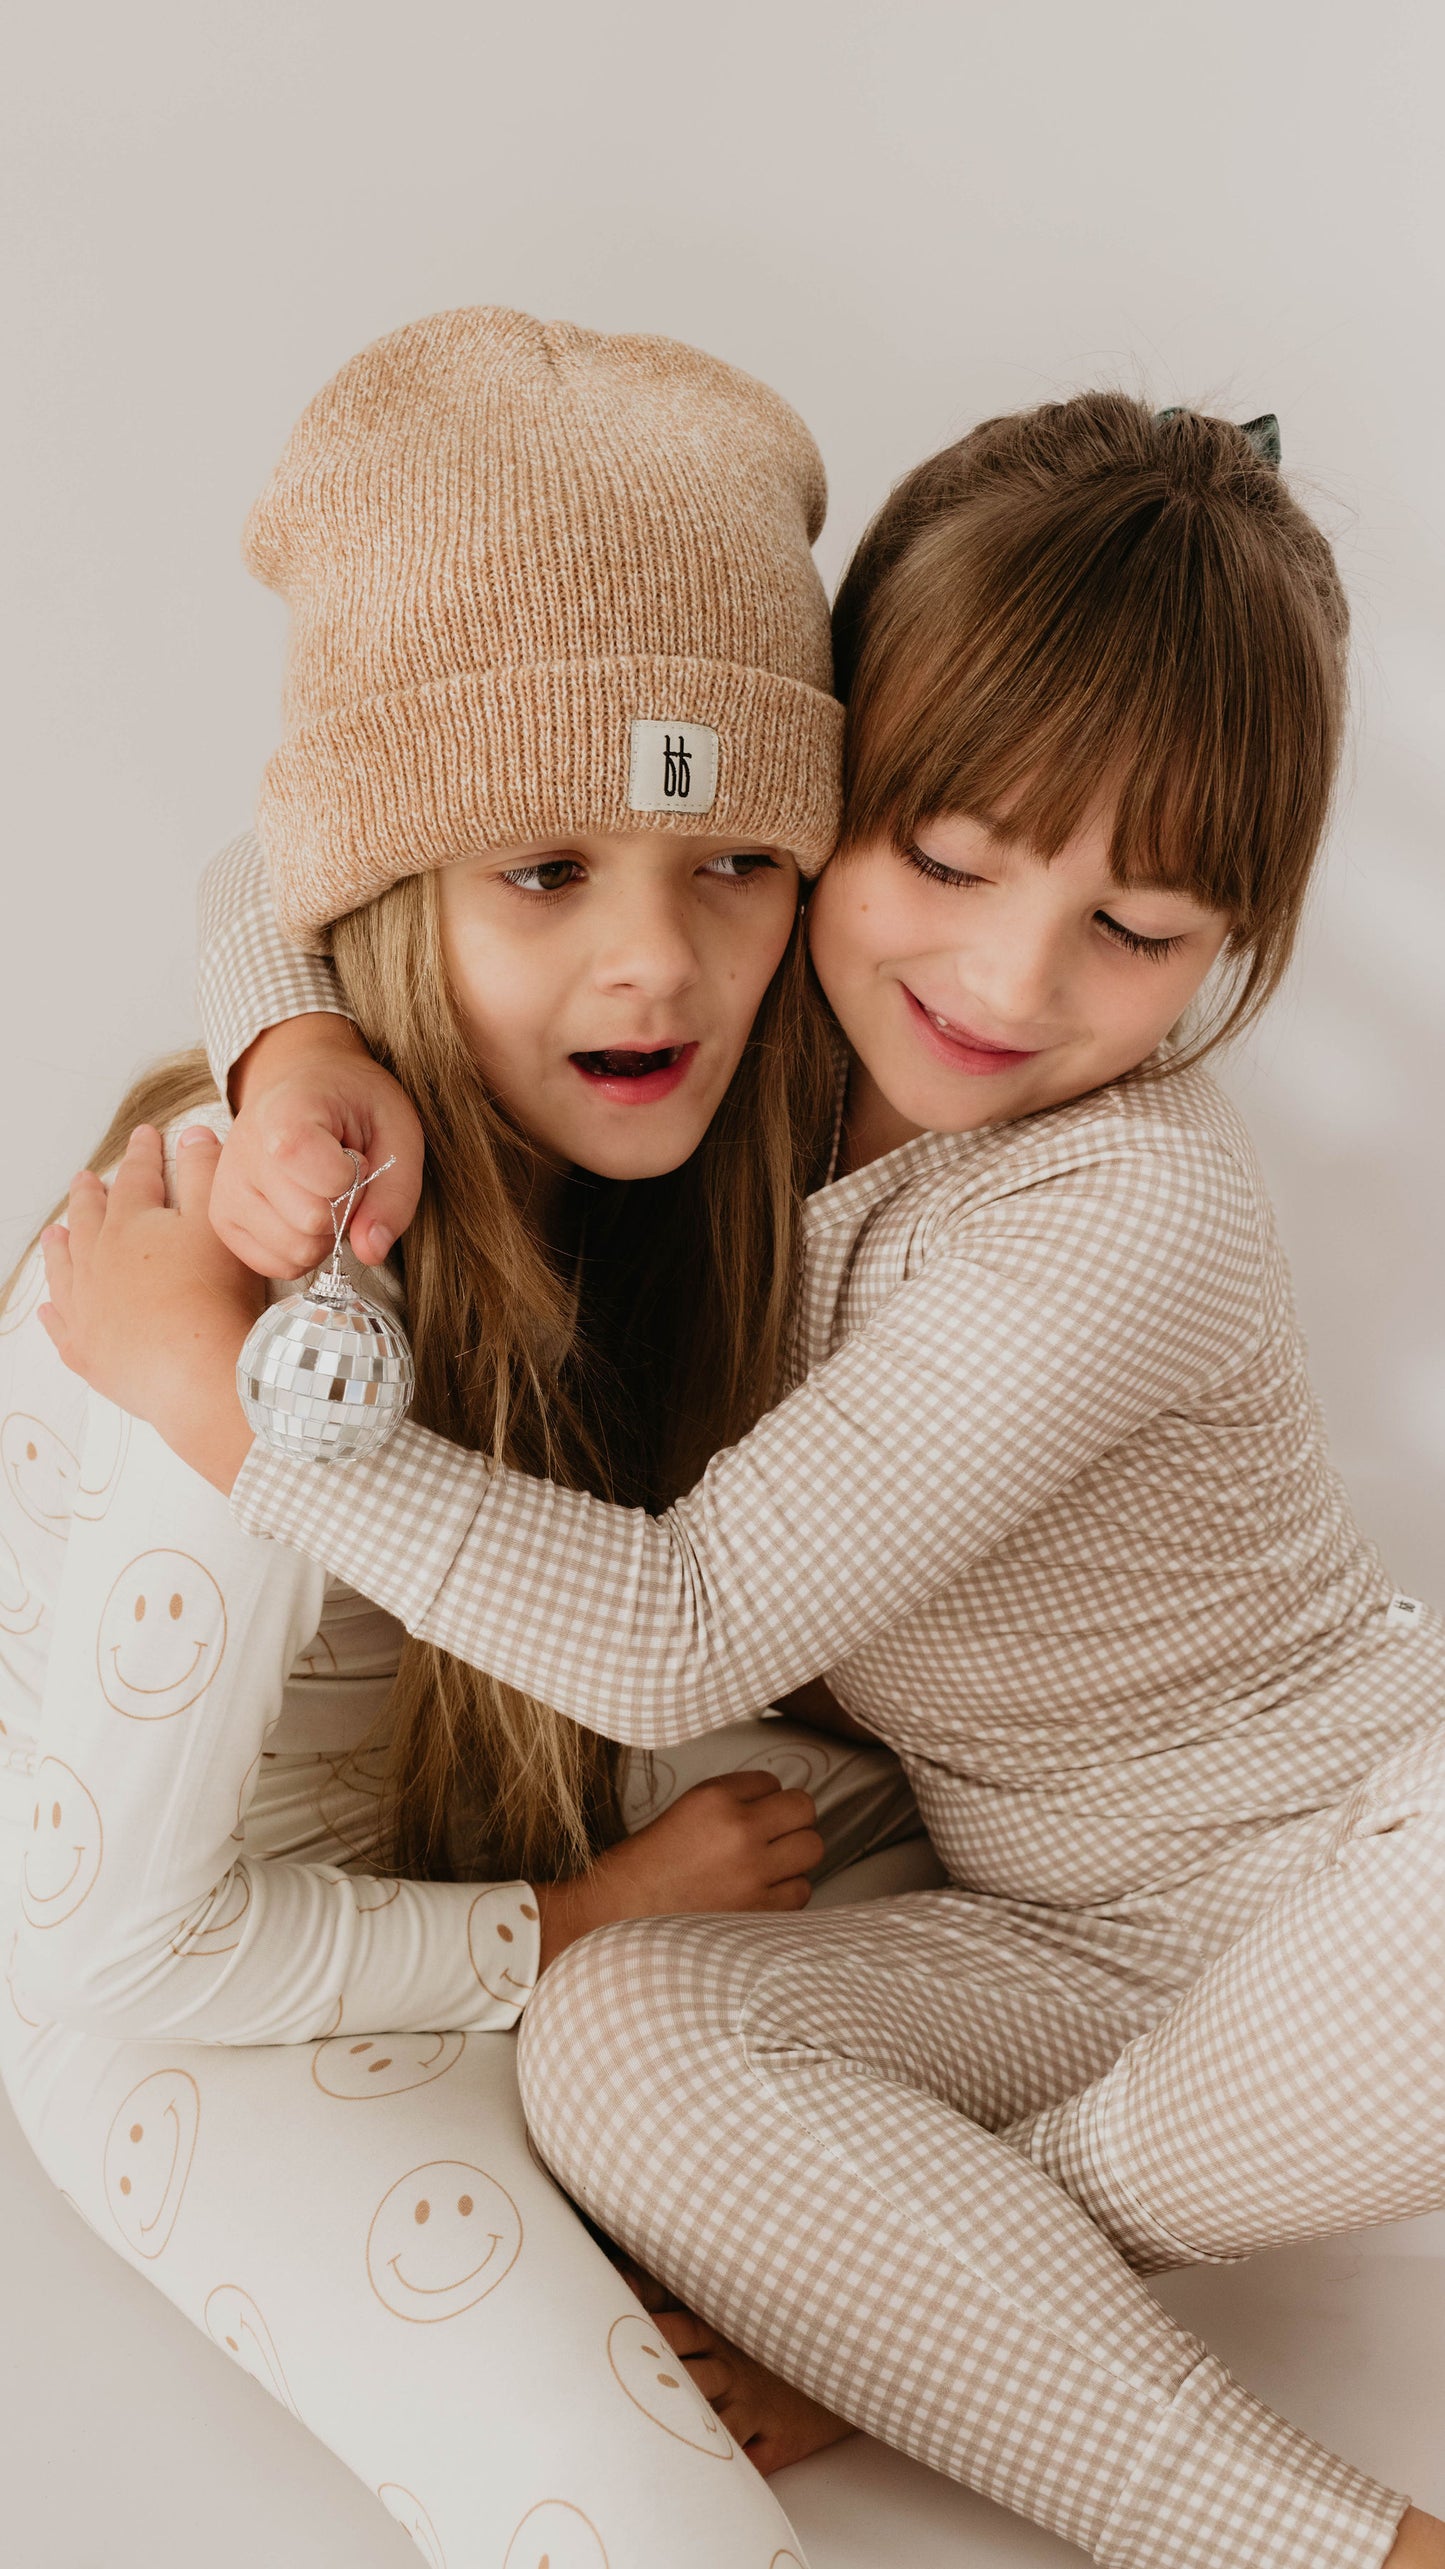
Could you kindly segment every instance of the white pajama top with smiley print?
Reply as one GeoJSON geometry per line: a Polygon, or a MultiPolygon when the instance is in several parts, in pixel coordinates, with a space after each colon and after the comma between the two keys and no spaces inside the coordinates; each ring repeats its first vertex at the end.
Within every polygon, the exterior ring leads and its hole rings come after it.
{"type": "Polygon", "coordinates": [[[0,1872],[20,1874],[20,1919],[10,1968],[37,2014],[120,2033],[212,2043],[291,2042],[346,2032],[472,2031],[511,2026],[536,1979],[539,1921],[528,1886],[397,1880],[375,1870],[385,1740],[377,1733],[402,1641],[394,1620],[302,1556],[239,1533],[227,1507],[150,1432],[93,1395],[61,1365],[34,1316],[44,1277],[35,1258],[0,1323],[0,1872]]]}

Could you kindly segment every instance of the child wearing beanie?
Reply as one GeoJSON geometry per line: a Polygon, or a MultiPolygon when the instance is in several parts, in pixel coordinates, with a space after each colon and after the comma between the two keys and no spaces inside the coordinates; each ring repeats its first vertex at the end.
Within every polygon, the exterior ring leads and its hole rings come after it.
{"type": "MultiPolygon", "coordinates": [[[[858,1892],[907,1880],[914,1815],[894,1761],[751,1720],[667,1762],[635,1759],[425,1644],[290,1548],[247,1537],[204,1483],[62,1367],[38,1318],[34,1253],[10,1293],[0,1334],[0,1412],[23,1423],[0,1494],[18,1598],[2,1703],[11,1787],[0,1807],[0,1936],[12,1952],[0,2071],[36,2155],[99,2232],[362,2475],[436,2569],[767,2568],[799,2548],[758,2472],[526,2147],[508,2035],[551,1956],[595,1924],[661,1909],[798,1908],[816,1876],[864,1854],[858,1892]]],[[[348,1014],[403,1069],[427,1124],[427,1197],[404,1245],[420,1417],[512,1461],[545,1454],[577,1485],[654,1507],[686,1483],[688,1442],[722,1443],[764,1405],[779,1358],[813,1021],[794,918],[797,878],[822,864],[837,826],[840,721],[811,546],[825,505],[821,464],[802,423],[766,388],[691,349],[478,310],[438,315],[367,349],[309,406],[248,526],[248,559],[291,608],[285,737],[265,776],[258,827],[215,876],[206,1001],[218,1084],[274,1013],[348,1014]],[[747,1295],[725,1259],[746,1244],[747,1295]],[[607,1291],[590,1283],[600,1228],[607,1291]]],[[[198,1058],[167,1067],[125,1101],[94,1165],[111,1165],[132,1123],[228,1122],[198,1058]]],[[[115,1201],[153,1177],[155,1220],[167,1223],[154,1133],[123,1160],[115,1201]]],[[[182,1206],[213,1155],[207,1139],[169,1161],[182,1206]]],[[[314,1136],[347,1171],[344,1129],[314,1136]]]]}

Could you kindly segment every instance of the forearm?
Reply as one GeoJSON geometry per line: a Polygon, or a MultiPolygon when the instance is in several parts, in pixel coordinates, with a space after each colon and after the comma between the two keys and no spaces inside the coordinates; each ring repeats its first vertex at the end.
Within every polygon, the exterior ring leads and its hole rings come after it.
{"type": "MultiPolygon", "coordinates": [[[[324,957],[305,954],[282,937],[272,914],[268,875],[258,842],[250,833],[215,857],[202,878],[198,909],[199,970],[198,997],[203,1037],[217,1087],[226,1095],[232,1076],[262,1032],[294,1018],[325,1013],[347,1021],[349,1012],[332,967],[324,957]]],[[[240,1104],[233,1087],[231,1104],[240,1104]]]]}
{"type": "MultiPolygon", "coordinates": [[[[324,1581],[304,1556],[239,1534],[223,1502],[181,1466],[147,1427],[135,1427],[117,1495],[106,1515],[73,1523],[61,1583],[41,1727],[37,1806],[44,1821],[25,1879],[22,1980],[45,2017],[137,2038],[243,2043],[305,2040],[336,2028],[479,2028],[510,2024],[536,1973],[537,1920],[520,1910],[498,1950],[520,1988],[493,1969],[494,1911],[526,1898],[525,1887],[366,1882],[327,1862],[270,1861],[242,1848],[247,1813],[294,1661],[320,1623],[324,1581]]],[[[318,1807],[332,1768],[317,1759],[318,1807]]]]}

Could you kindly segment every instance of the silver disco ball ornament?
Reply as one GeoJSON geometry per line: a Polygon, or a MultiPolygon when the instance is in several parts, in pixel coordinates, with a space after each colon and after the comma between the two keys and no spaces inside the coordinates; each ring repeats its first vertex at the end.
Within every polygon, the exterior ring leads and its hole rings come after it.
{"type": "Polygon", "coordinates": [[[356,1185],[331,1208],[336,1240],[333,1256],[308,1286],[266,1309],[250,1332],[238,1360],[236,1385],[251,1430],[270,1451],[299,1460],[328,1463],[375,1451],[390,1437],[407,1413],[414,1392],[414,1367],[409,1343],[400,1325],[352,1287],[341,1267],[341,1245],[355,1200],[365,1183],[358,1170],[356,1185]]]}

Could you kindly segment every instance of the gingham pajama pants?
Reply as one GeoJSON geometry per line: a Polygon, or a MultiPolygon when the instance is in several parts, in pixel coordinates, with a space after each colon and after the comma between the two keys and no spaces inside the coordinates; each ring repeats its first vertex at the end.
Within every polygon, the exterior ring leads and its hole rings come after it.
{"type": "Polygon", "coordinates": [[[1336,1808],[1258,1835],[1183,1886],[1073,1912],[943,1890],[801,1920],[660,1920],[608,1930],[576,1947],[548,1977],[523,2024],[521,2075],[530,2124],[547,2160],[590,2213],[713,2323],[857,2424],[1076,2543],[1113,2569],[1379,2569],[1405,2502],[1329,2456],[1243,2391],[1144,2291],[1137,2270],[1244,2255],[1275,2242],[1418,2213],[1445,2201],[1445,1732],[1437,1728],[1386,1759],[1336,1808]]]}

